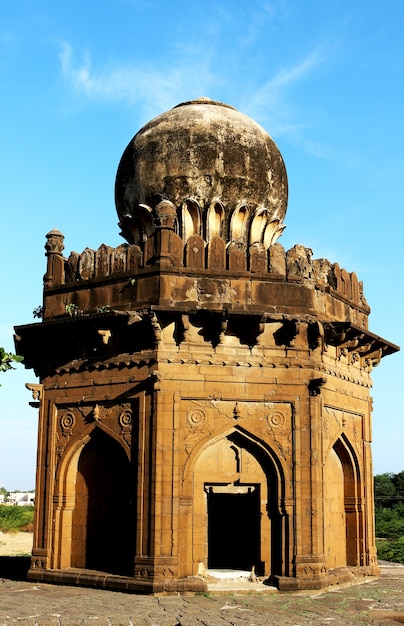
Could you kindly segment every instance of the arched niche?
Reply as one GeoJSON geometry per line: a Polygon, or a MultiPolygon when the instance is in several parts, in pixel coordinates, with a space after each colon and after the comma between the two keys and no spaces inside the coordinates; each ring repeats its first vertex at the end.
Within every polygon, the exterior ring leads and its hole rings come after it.
{"type": "Polygon", "coordinates": [[[266,209],[261,208],[256,210],[251,223],[249,241],[250,245],[259,243],[263,243],[265,227],[266,227],[268,218],[268,213],[266,209]]]}
{"type": "Polygon", "coordinates": [[[183,241],[186,243],[191,236],[195,234],[200,234],[200,209],[199,205],[197,201],[192,199],[187,199],[182,208],[182,233],[183,241]]]}
{"type": "Polygon", "coordinates": [[[139,237],[139,241],[135,241],[132,243],[139,244],[144,243],[148,239],[154,234],[155,230],[155,226],[152,213],[152,208],[145,204],[140,204],[136,213],[136,219],[138,227],[139,237]]]}
{"type": "Polygon", "coordinates": [[[247,242],[249,211],[248,207],[245,204],[235,209],[231,217],[230,224],[230,233],[229,242],[236,242],[246,244],[247,242]]]}
{"type": "Polygon", "coordinates": [[[152,213],[152,208],[145,204],[139,204],[134,213],[128,213],[123,216],[120,225],[122,229],[122,233],[129,243],[141,246],[152,236],[155,231],[155,226],[152,213]]]}
{"type": "Polygon", "coordinates": [[[218,201],[214,201],[210,206],[207,213],[206,226],[206,233],[207,241],[210,242],[215,237],[220,237],[222,234],[222,230],[225,212],[222,203],[218,201]]]}
{"type": "Polygon", "coordinates": [[[279,219],[274,219],[266,224],[263,238],[263,242],[265,249],[269,248],[275,243],[282,233],[285,228],[285,225],[281,225],[279,219]]]}

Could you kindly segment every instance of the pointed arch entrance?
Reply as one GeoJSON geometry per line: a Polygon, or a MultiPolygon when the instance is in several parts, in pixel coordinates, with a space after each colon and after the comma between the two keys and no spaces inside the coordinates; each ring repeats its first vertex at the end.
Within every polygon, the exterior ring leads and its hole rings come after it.
{"type": "Polygon", "coordinates": [[[83,448],[78,461],[75,488],[75,501],[72,515],[71,546],[71,566],[124,575],[133,575],[135,527],[133,505],[133,481],[130,462],[121,445],[99,428],[95,428],[91,434],[89,441],[83,448]]]}
{"type": "Polygon", "coordinates": [[[194,465],[193,482],[193,571],[197,571],[201,564],[207,569],[255,570],[256,574],[272,576],[282,575],[287,563],[287,518],[282,502],[284,487],[284,479],[276,460],[266,449],[242,432],[235,430],[214,441],[200,453],[194,465]]]}

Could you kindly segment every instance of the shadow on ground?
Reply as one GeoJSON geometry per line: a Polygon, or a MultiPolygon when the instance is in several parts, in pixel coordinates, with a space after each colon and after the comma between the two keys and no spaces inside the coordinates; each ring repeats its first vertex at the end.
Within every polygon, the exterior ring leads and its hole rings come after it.
{"type": "Polygon", "coordinates": [[[20,581],[27,581],[27,574],[30,566],[31,558],[28,556],[0,556],[0,578],[2,578],[20,581]]]}

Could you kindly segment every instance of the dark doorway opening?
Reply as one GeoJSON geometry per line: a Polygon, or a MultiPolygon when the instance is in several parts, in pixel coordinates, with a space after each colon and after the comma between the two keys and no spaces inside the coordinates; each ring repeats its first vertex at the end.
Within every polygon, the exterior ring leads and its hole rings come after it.
{"type": "Polygon", "coordinates": [[[121,446],[113,439],[97,428],[92,435],[90,441],[84,448],[79,460],[76,482],[76,494],[72,530],[72,566],[123,575],[133,575],[134,549],[134,539],[135,533],[131,473],[131,465],[121,446]]]}
{"type": "Polygon", "coordinates": [[[208,493],[208,569],[220,569],[251,570],[253,566],[257,568],[260,564],[260,504],[259,485],[245,487],[240,493],[233,490],[229,492],[218,490],[210,486],[208,493]]]}

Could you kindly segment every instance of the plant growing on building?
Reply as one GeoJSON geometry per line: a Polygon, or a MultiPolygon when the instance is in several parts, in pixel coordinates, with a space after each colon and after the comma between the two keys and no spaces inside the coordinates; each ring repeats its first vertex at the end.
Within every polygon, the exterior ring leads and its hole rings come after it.
{"type": "Polygon", "coordinates": [[[42,319],[44,314],[44,307],[42,306],[37,306],[33,311],[33,317],[36,318],[42,319]]]}
{"type": "Polygon", "coordinates": [[[76,304],[72,303],[68,304],[66,304],[65,309],[67,314],[71,317],[75,317],[79,315],[81,313],[78,306],[76,304]]]}

